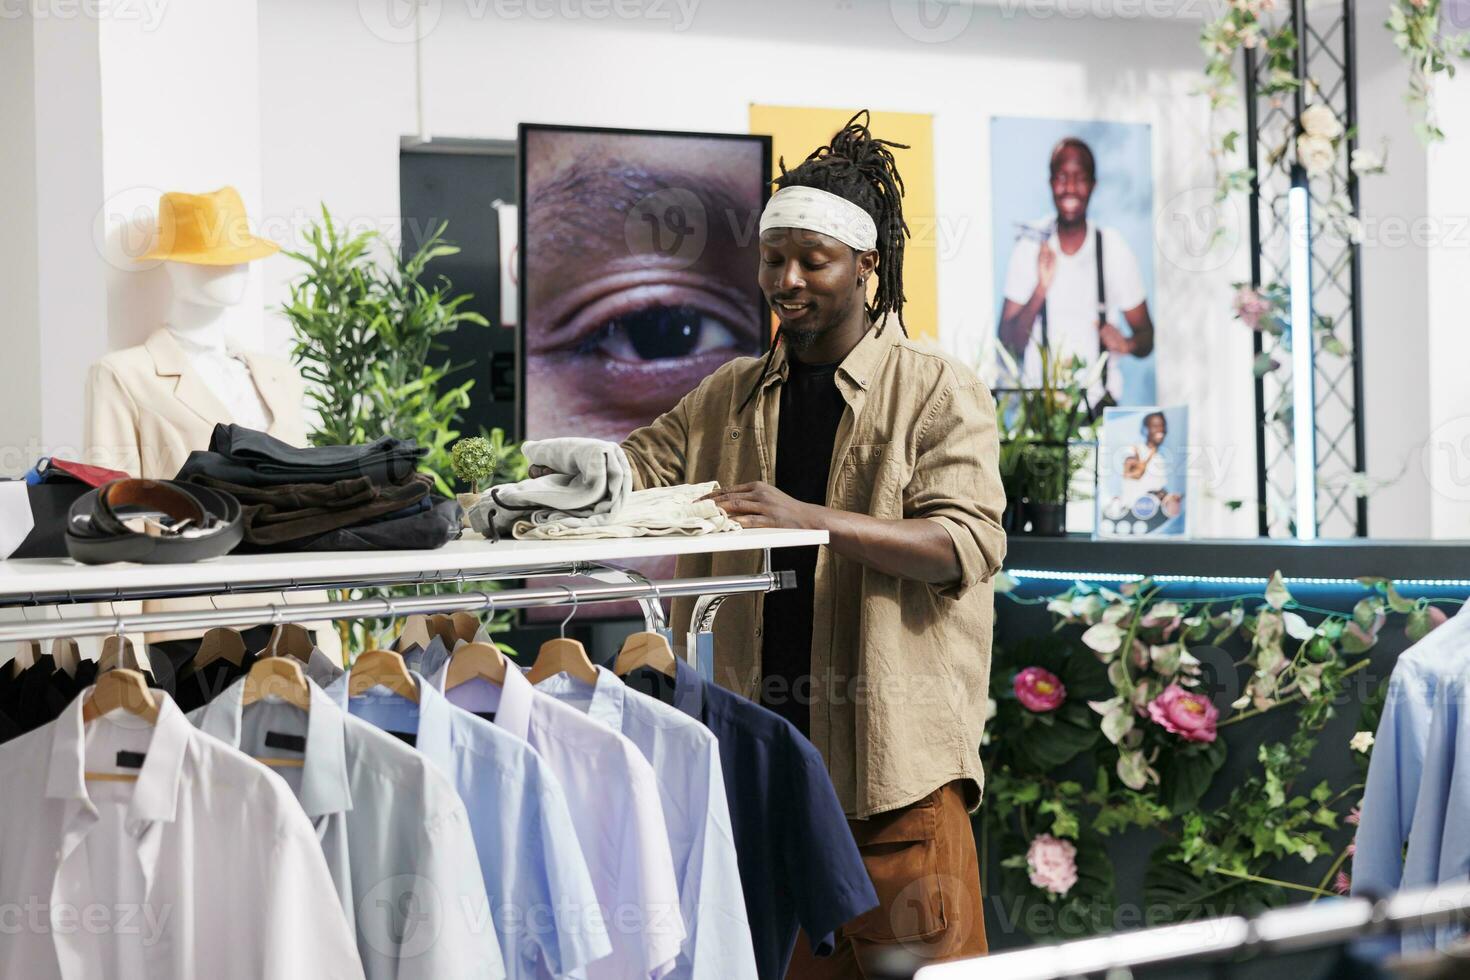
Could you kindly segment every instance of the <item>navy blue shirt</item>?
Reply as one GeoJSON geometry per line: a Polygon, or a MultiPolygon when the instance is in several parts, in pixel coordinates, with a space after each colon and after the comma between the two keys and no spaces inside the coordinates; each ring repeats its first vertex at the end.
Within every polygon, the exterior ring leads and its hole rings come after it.
{"type": "Polygon", "coordinates": [[[656,697],[701,722],[717,737],[740,872],[759,976],[764,980],[783,980],[794,948],[798,926],[811,938],[814,955],[829,956],[834,949],[834,935],[840,926],[877,906],[879,902],[819,752],[792,724],[771,711],[703,679],[685,661],[677,660],[674,680],[650,668],[640,668],[623,679],[636,690],[656,697]]]}

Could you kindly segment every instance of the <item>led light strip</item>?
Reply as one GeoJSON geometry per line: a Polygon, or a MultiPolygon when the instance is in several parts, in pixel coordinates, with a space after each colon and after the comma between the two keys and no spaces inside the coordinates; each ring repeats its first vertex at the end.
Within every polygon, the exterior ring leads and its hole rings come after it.
{"type": "Polygon", "coordinates": [[[1294,526],[1297,540],[1317,539],[1314,367],[1310,193],[1305,169],[1295,164],[1292,174],[1292,185],[1288,193],[1288,215],[1290,334],[1292,349],[1293,450],[1295,477],[1294,526]]]}
{"type": "MultiPolygon", "coordinates": [[[[1061,571],[1022,569],[1006,569],[1005,573],[1018,580],[1029,579],[1041,581],[1098,581],[1127,583],[1141,581],[1146,578],[1159,583],[1181,584],[1190,583],[1215,584],[1260,585],[1270,581],[1265,577],[1191,576],[1174,574],[1146,576],[1138,573],[1061,571]]],[[[1470,589],[1470,579],[1394,579],[1395,587],[1470,589]]],[[[1356,578],[1284,577],[1283,581],[1288,584],[1348,587],[1367,590],[1356,578]]]]}

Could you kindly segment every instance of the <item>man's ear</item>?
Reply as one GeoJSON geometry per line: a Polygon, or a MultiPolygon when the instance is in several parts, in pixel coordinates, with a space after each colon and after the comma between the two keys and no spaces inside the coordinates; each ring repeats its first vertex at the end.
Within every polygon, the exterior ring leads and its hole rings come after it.
{"type": "Polygon", "coordinates": [[[857,254],[857,267],[859,279],[865,281],[873,275],[878,263],[878,251],[870,249],[857,254]]]}

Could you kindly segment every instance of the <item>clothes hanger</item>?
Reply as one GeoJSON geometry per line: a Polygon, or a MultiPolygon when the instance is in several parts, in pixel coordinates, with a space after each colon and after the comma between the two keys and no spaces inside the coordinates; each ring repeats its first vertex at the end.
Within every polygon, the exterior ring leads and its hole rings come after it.
{"type": "MultiPolygon", "coordinates": [[[[82,714],[84,725],[92,722],[114,710],[121,709],[152,724],[156,725],[159,713],[159,704],[150,690],[144,674],[128,668],[116,668],[101,676],[83,705],[82,714]]],[[[127,773],[84,772],[84,778],[92,781],[136,782],[139,774],[127,773]]]]}
{"type": "Polygon", "coordinates": [[[577,595],[571,587],[563,585],[572,600],[572,610],[560,625],[560,637],[546,642],[540,648],[536,659],[526,677],[533,685],[549,677],[564,672],[585,683],[595,685],[598,678],[597,669],[591,662],[583,645],[578,640],[565,638],[566,626],[576,614],[578,603],[577,595]]]}
{"type": "Polygon", "coordinates": [[[57,667],[68,675],[74,677],[80,664],[81,660],[79,645],[75,639],[70,637],[58,637],[53,640],[51,654],[57,667]]]}
{"type": "Polygon", "coordinates": [[[659,632],[639,632],[631,635],[625,640],[614,663],[613,672],[622,677],[641,667],[649,667],[671,678],[675,676],[676,670],[674,654],[668,640],[659,632]]]}
{"type": "MultiPolygon", "coordinates": [[[[669,642],[660,632],[642,631],[632,634],[626,638],[615,660],[613,671],[618,676],[625,676],[640,667],[650,667],[671,678],[676,674],[675,657],[669,642]]],[[[653,589],[656,600],[661,601],[657,586],[649,580],[648,585],[653,589]]]]}
{"type": "Polygon", "coordinates": [[[466,643],[473,642],[481,624],[478,615],[465,611],[459,611],[450,615],[451,628],[456,641],[462,641],[466,643]]]}
{"type": "MultiPolygon", "coordinates": [[[[246,651],[243,635],[237,630],[227,627],[215,627],[205,633],[195,654],[190,663],[191,669],[195,670],[216,660],[223,659],[237,667],[241,667],[246,651]]],[[[217,608],[214,597],[210,595],[210,603],[217,608]]]]}
{"type": "Polygon", "coordinates": [[[412,614],[405,619],[398,637],[394,644],[394,649],[401,652],[406,650],[416,644],[422,649],[427,648],[431,639],[431,635],[428,624],[428,617],[422,614],[412,614]]]}
{"type": "Polygon", "coordinates": [[[310,711],[310,690],[300,663],[295,658],[283,656],[263,657],[254,663],[246,675],[242,695],[242,705],[249,705],[270,696],[276,696],[304,711],[310,711]]]}
{"type": "Polygon", "coordinates": [[[150,666],[140,658],[130,638],[125,635],[123,618],[115,614],[115,606],[108,603],[115,616],[114,632],[104,638],[98,660],[99,675],[117,669],[134,670],[144,675],[148,684],[153,683],[153,675],[150,666]]]}
{"type": "MultiPolygon", "coordinates": [[[[418,686],[408,671],[401,653],[390,650],[376,649],[365,652],[353,659],[348,679],[349,696],[355,696],[380,685],[416,704],[420,701],[418,686]]],[[[388,618],[396,619],[393,600],[386,601],[388,618]]]]}
{"type": "MultiPolygon", "coordinates": [[[[19,642],[9,665],[12,676],[17,677],[26,670],[33,666],[42,654],[40,640],[31,640],[19,642]]],[[[25,607],[19,607],[24,622],[29,622],[25,607]]]]}
{"type": "MultiPolygon", "coordinates": [[[[311,693],[299,660],[288,656],[270,656],[257,660],[246,675],[241,700],[242,706],[252,704],[269,696],[276,696],[305,712],[309,712],[311,693]]],[[[266,765],[279,768],[299,768],[304,766],[304,759],[281,757],[255,756],[256,760],[266,765]]]]}
{"type": "Polygon", "coordinates": [[[427,627],[432,636],[437,636],[448,650],[453,648],[456,637],[451,617],[445,614],[434,614],[427,617],[427,627]]]}
{"type": "MultiPolygon", "coordinates": [[[[492,643],[470,641],[460,646],[450,654],[445,681],[445,690],[447,691],[476,678],[482,678],[498,686],[503,686],[508,666],[502,651],[492,643]]],[[[493,603],[486,597],[492,611],[493,603]]]]}
{"type": "Polygon", "coordinates": [[[307,662],[315,645],[305,627],[295,623],[278,623],[274,628],[263,654],[267,657],[289,656],[303,663],[307,662]]]}

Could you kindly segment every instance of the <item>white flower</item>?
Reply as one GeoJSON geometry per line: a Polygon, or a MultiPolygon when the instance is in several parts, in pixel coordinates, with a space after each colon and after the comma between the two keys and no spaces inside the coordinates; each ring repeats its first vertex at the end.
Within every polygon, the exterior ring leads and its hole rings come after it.
{"type": "Polygon", "coordinates": [[[1325,137],[1309,134],[1302,134],[1297,141],[1297,154],[1298,160],[1310,176],[1318,176],[1329,171],[1336,162],[1337,152],[1331,140],[1325,137]]]}
{"type": "Polygon", "coordinates": [[[1315,103],[1305,108],[1300,117],[1300,125],[1305,134],[1330,140],[1335,140],[1343,134],[1343,126],[1329,107],[1320,103],[1315,103]]]}
{"type": "Polygon", "coordinates": [[[1352,750],[1366,755],[1374,743],[1374,734],[1369,731],[1359,731],[1354,735],[1350,741],[1350,746],[1352,750]]]}
{"type": "Polygon", "coordinates": [[[1352,150],[1350,166],[1354,173],[1360,176],[1384,173],[1386,167],[1386,163],[1383,153],[1379,151],[1360,147],[1352,150]]]}

